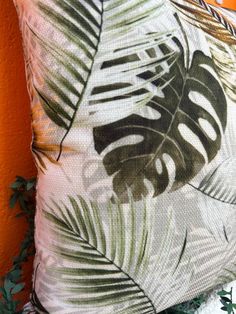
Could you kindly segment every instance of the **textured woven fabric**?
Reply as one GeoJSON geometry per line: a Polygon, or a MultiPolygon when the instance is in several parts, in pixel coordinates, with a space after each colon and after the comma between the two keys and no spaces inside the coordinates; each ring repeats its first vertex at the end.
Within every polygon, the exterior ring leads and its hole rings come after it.
{"type": "Polygon", "coordinates": [[[38,169],[37,186],[37,202],[35,238],[36,251],[31,302],[25,306],[24,313],[32,313],[32,307],[37,313],[64,314],[111,314],[156,313],[175,304],[191,298],[220,284],[232,280],[236,269],[236,131],[236,29],[233,15],[225,11],[218,11],[201,0],[103,0],[15,0],[22,33],[28,86],[32,111],[32,152],[38,169]]]}

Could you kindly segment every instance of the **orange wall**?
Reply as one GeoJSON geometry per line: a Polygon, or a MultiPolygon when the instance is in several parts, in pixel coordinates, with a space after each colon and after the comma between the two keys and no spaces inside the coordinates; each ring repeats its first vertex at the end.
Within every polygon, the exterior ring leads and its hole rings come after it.
{"type": "MultiPolygon", "coordinates": [[[[226,7],[227,8],[236,10],[236,0],[223,0],[223,2],[222,7],[226,7]]],[[[210,4],[217,5],[217,4],[216,0],[206,0],[206,2],[208,2],[210,4]]]]}
{"type": "MultiPolygon", "coordinates": [[[[30,149],[31,137],[31,121],[29,100],[26,88],[21,40],[18,28],[18,20],[12,0],[0,0],[0,276],[4,275],[10,268],[12,264],[12,257],[18,255],[21,242],[27,229],[27,224],[23,218],[14,218],[19,209],[9,209],[8,202],[10,195],[9,184],[14,181],[16,175],[20,175],[28,178],[36,175],[36,171],[30,149]]],[[[24,293],[22,293],[22,299],[24,303],[28,298],[32,269],[32,259],[25,268],[27,285],[24,293]]]]}

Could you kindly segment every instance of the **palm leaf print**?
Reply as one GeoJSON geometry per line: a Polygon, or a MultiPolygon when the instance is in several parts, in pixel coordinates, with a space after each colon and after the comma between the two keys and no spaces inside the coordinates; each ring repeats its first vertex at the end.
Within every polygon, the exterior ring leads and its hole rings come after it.
{"type": "Polygon", "coordinates": [[[229,254],[229,244],[232,249],[230,254],[235,254],[235,244],[232,240],[230,245],[226,237],[231,238],[232,234],[227,229],[227,236],[222,240],[216,237],[206,229],[188,227],[178,219],[173,209],[165,207],[164,216],[160,215],[161,201],[148,197],[137,203],[129,192],[129,204],[123,204],[117,199],[103,203],[99,203],[86,199],[79,195],[68,195],[64,200],[54,199],[43,201],[38,218],[39,223],[44,222],[45,229],[38,235],[44,246],[44,250],[50,252],[48,255],[49,263],[45,260],[38,269],[35,292],[38,297],[37,304],[47,309],[49,313],[56,311],[61,314],[66,309],[68,314],[76,311],[93,314],[100,312],[104,314],[109,314],[113,312],[119,314],[150,313],[157,313],[171,305],[179,303],[189,292],[192,286],[198,286],[203,291],[214,287],[214,280],[217,276],[219,269],[212,266],[212,258],[216,266],[225,261],[225,255],[229,254]],[[53,293],[54,302],[47,297],[47,293],[53,293]],[[46,242],[50,234],[51,241],[46,242]]]}
{"type": "Polygon", "coordinates": [[[159,46],[162,52],[161,58],[172,55],[168,62],[170,71],[156,80],[155,73],[148,71],[140,75],[142,79],[152,80],[153,87],[160,88],[164,94],[153,96],[146,107],[153,112],[148,117],[141,112],[131,115],[114,123],[94,128],[95,149],[101,154],[105,149],[104,164],[109,175],[113,175],[113,188],[122,201],[127,201],[127,187],[131,188],[136,200],[148,194],[147,181],[152,184],[154,197],[164,192],[173,180],[173,170],[168,169],[168,156],[174,162],[175,166],[174,182],[170,188],[172,191],[178,189],[196,175],[206,162],[210,162],[216,155],[221,145],[221,130],[225,130],[226,122],[226,100],[222,89],[219,83],[212,73],[213,69],[213,63],[211,59],[200,51],[195,51],[192,58],[191,64],[187,65],[189,54],[185,52],[179,39],[172,39],[178,49],[173,53],[172,47],[164,43],[159,46]],[[132,135],[137,137],[132,141],[125,145],[125,138],[132,135]],[[194,101],[194,94],[201,98],[206,105],[199,105],[199,100],[194,101]],[[198,144],[193,144],[190,138],[195,138],[198,144]],[[185,133],[186,129],[191,136],[189,138],[185,133]],[[212,109],[216,114],[212,114],[212,109]],[[206,131],[210,128],[211,132],[206,131]]]}
{"type": "Polygon", "coordinates": [[[236,189],[234,179],[235,181],[236,162],[235,158],[228,158],[210,172],[202,181],[199,186],[192,185],[196,189],[208,196],[221,202],[229,204],[236,205],[236,189]]]}
{"type": "Polygon", "coordinates": [[[25,56],[25,62],[26,66],[27,86],[31,104],[31,118],[32,136],[31,151],[33,154],[36,165],[39,171],[43,172],[47,169],[45,159],[55,164],[57,164],[56,160],[51,156],[51,152],[58,151],[58,145],[54,144],[48,144],[51,140],[51,132],[55,132],[55,127],[52,127],[50,122],[45,117],[44,112],[41,105],[39,101],[35,101],[35,97],[36,93],[32,85],[32,67],[30,58],[27,55],[27,49],[24,50],[25,56]],[[49,141],[47,144],[47,139],[49,141]],[[44,131],[47,130],[47,132],[44,131]]]}
{"type": "Polygon", "coordinates": [[[230,265],[232,267],[228,268],[225,268],[221,271],[225,273],[224,274],[220,276],[221,282],[222,285],[231,282],[235,281],[236,277],[236,264],[230,265]]]}
{"type": "MultiPolygon", "coordinates": [[[[166,226],[163,227],[163,233],[159,243],[160,247],[153,256],[152,252],[154,243],[153,234],[153,217],[149,210],[149,201],[144,199],[137,205],[129,192],[129,204],[122,204],[117,198],[115,202],[108,201],[105,205],[91,201],[87,201],[79,195],[68,196],[68,202],[56,202],[52,199],[50,204],[45,203],[42,213],[48,223],[53,241],[49,244],[50,250],[59,261],[63,258],[63,265],[48,266],[38,278],[43,278],[43,282],[39,281],[36,290],[39,296],[42,285],[46,290],[53,288],[56,298],[67,305],[68,313],[70,313],[69,309],[78,308],[83,312],[94,313],[98,311],[107,314],[113,311],[118,314],[149,313],[158,313],[156,306],[164,307],[169,301],[173,302],[187,289],[189,281],[192,275],[192,267],[186,254],[188,237],[187,232],[177,236],[172,214],[168,217],[166,226]],[[170,293],[178,281],[180,285],[180,281],[184,283],[177,296],[170,293]],[[166,291],[167,301],[161,294],[166,291]],[[185,276],[179,276],[184,271],[185,276]]],[[[45,307],[50,311],[50,304],[42,302],[45,307]]]]}
{"type": "MultiPolygon", "coordinates": [[[[62,214],[63,219],[57,217],[54,212],[44,211],[45,216],[49,221],[53,222],[57,240],[53,248],[54,253],[62,258],[75,263],[73,268],[61,268],[50,270],[53,276],[60,276],[60,280],[63,285],[67,304],[78,304],[85,307],[89,304],[89,307],[102,307],[125,303],[126,307],[122,309],[122,313],[146,312],[157,313],[151,300],[140,286],[135,279],[144,274],[147,270],[150,255],[149,248],[150,243],[149,232],[152,232],[148,223],[148,214],[144,205],[141,233],[137,229],[137,223],[138,215],[131,198],[130,205],[124,210],[118,201],[115,206],[110,201],[105,210],[110,220],[109,229],[109,240],[105,234],[105,226],[102,222],[100,210],[97,204],[92,202],[88,203],[82,197],[78,196],[75,198],[70,196],[70,204],[72,211],[67,207],[66,214],[62,214]],[[73,298],[75,292],[78,297],[73,298]],[[127,225],[126,219],[128,219],[129,225],[127,225]],[[70,296],[66,295],[70,292],[70,296]]],[[[60,213],[63,213],[64,209],[54,202],[54,205],[60,213]]]]}
{"type": "Polygon", "coordinates": [[[228,44],[236,44],[236,24],[235,24],[223,14],[218,10],[213,8],[209,5],[203,0],[171,0],[175,7],[184,15],[188,22],[197,27],[199,27],[204,31],[213,37],[219,40],[228,44]]]}
{"type": "MultiPolygon", "coordinates": [[[[60,147],[56,142],[55,144],[51,143],[52,134],[55,132],[55,125],[52,125],[51,121],[46,118],[45,117],[41,104],[38,102],[32,106],[32,130],[33,136],[31,149],[35,159],[36,164],[39,170],[44,174],[47,169],[46,160],[54,164],[60,164],[60,162],[55,160],[53,153],[57,153],[60,151],[60,147]]],[[[76,151],[74,149],[63,145],[63,151],[69,153],[76,151]]]]}
{"type": "Polygon", "coordinates": [[[152,0],[144,6],[144,10],[139,10],[140,5],[147,1],[133,0],[127,2],[119,0],[108,2],[97,0],[82,1],[72,0],[53,0],[48,4],[38,1],[37,6],[46,23],[65,41],[65,46],[49,38],[45,39],[38,30],[28,23],[31,34],[49,59],[53,59],[58,65],[57,70],[51,69],[45,62],[45,58],[39,57],[39,68],[44,81],[44,86],[34,85],[46,113],[54,123],[65,130],[60,142],[60,151],[57,157],[58,161],[62,151],[62,146],[72,127],[87,125],[98,125],[113,120],[117,120],[117,116],[124,116],[133,111],[138,107],[144,106],[150,100],[150,92],[142,92],[141,85],[144,83],[137,79],[137,75],[142,72],[144,67],[151,68],[158,65],[159,60],[146,62],[138,56],[146,50],[151,49],[170,36],[170,32],[133,33],[136,28],[157,17],[162,11],[165,1],[161,0],[152,0]],[[82,117],[78,122],[77,114],[79,110],[82,117]],[[73,49],[65,48],[67,41],[73,49]],[[111,72],[110,64],[114,65],[111,72]]]}
{"type": "Polygon", "coordinates": [[[215,69],[219,76],[224,87],[224,89],[227,95],[231,100],[235,102],[236,100],[236,80],[235,76],[236,66],[236,45],[226,45],[222,42],[216,40],[212,38],[208,38],[208,42],[210,47],[211,52],[213,61],[215,66],[215,69]]]}
{"type": "Polygon", "coordinates": [[[234,102],[236,98],[235,92],[236,88],[234,73],[235,73],[235,60],[236,56],[235,52],[236,38],[236,24],[235,17],[230,16],[228,11],[219,10],[210,6],[202,0],[189,0],[184,2],[180,0],[176,1],[172,0],[172,2],[187,20],[191,24],[202,29],[207,35],[207,39],[212,54],[212,58],[215,66],[215,69],[219,76],[227,94],[234,102]]]}

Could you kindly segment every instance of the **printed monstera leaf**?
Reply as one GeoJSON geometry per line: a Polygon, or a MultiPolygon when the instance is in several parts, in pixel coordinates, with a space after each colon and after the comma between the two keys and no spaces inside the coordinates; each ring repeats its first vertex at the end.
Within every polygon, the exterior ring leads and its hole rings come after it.
{"type": "Polygon", "coordinates": [[[220,147],[221,135],[226,123],[226,103],[222,89],[216,78],[211,59],[200,51],[190,55],[187,37],[179,16],[172,11],[173,7],[169,2],[162,0],[99,1],[53,0],[48,2],[36,1],[36,7],[44,22],[47,35],[28,20],[27,27],[38,49],[31,49],[33,54],[32,59],[38,64],[34,71],[40,79],[35,76],[33,80],[35,91],[47,116],[57,127],[55,146],[59,147],[55,160],[59,161],[65,142],[74,144],[74,132],[78,128],[93,128],[95,147],[98,153],[104,155],[104,163],[107,173],[113,176],[114,190],[122,200],[127,200],[127,187],[131,187],[135,200],[148,193],[147,183],[153,187],[155,196],[168,189],[175,190],[183,185],[196,175],[205,163],[213,159],[220,147]],[[164,27],[167,14],[172,27],[164,27]],[[186,43],[184,49],[176,36],[186,43]],[[186,138],[186,133],[192,135],[192,139],[186,138]],[[145,4],[142,11],[139,10],[141,4],[145,4]],[[124,143],[117,147],[117,141],[124,143]],[[172,170],[167,164],[172,163],[172,170]]]}
{"type": "MultiPolygon", "coordinates": [[[[136,200],[148,194],[148,183],[154,189],[153,196],[161,194],[168,188],[172,191],[178,189],[195,176],[207,162],[211,161],[216,156],[221,144],[221,134],[226,125],[226,100],[222,88],[215,76],[211,59],[200,51],[194,51],[190,65],[188,62],[189,55],[184,50],[179,40],[173,39],[179,49],[178,59],[168,61],[171,70],[159,78],[152,81],[153,87],[162,91],[161,95],[155,94],[147,105],[147,113],[139,111],[123,119],[94,129],[95,147],[99,154],[104,152],[104,165],[109,175],[113,177],[114,190],[121,200],[127,201],[127,188],[131,189],[136,200]],[[129,141],[125,143],[127,136],[129,141]]],[[[159,46],[164,56],[168,54],[174,49],[164,43],[159,46]]],[[[139,77],[145,80],[149,80],[156,74],[150,71],[145,72],[139,77]]]]}
{"type": "Polygon", "coordinates": [[[236,28],[236,22],[234,14],[226,10],[223,11],[222,8],[217,8],[208,4],[203,0],[171,0],[171,2],[175,7],[179,13],[187,22],[204,31],[212,54],[213,61],[215,65],[215,69],[219,76],[224,87],[225,91],[230,98],[235,102],[236,96],[235,71],[235,60],[236,28]]]}

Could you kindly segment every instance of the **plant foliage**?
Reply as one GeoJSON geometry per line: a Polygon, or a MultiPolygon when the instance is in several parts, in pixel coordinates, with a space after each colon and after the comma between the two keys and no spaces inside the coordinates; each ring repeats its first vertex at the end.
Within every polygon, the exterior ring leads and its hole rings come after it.
{"type": "Polygon", "coordinates": [[[35,191],[36,179],[34,178],[27,180],[20,176],[17,176],[15,182],[11,184],[12,194],[10,200],[10,208],[12,208],[18,204],[21,212],[16,215],[17,219],[18,218],[24,217],[27,221],[29,225],[29,228],[21,244],[20,249],[19,255],[13,259],[13,265],[11,269],[1,278],[0,285],[0,314],[17,314],[21,313],[21,310],[18,310],[20,304],[20,300],[16,300],[16,295],[24,289],[25,284],[22,280],[23,273],[22,268],[23,264],[27,261],[29,257],[35,255],[34,238],[34,227],[35,205],[35,191]]]}

